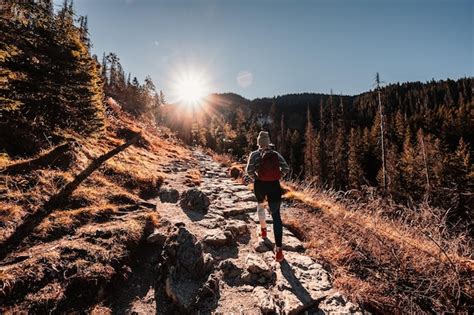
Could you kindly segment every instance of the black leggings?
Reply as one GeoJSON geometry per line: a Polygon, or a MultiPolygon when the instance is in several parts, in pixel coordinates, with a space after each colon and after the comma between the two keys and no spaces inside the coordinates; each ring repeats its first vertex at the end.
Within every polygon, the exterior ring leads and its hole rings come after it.
{"type": "Polygon", "coordinates": [[[255,180],[254,185],[254,192],[258,202],[261,203],[267,199],[271,213],[273,221],[273,225],[275,240],[275,245],[278,247],[282,247],[282,237],[283,233],[282,228],[282,222],[280,212],[281,200],[282,194],[282,190],[279,181],[265,182],[259,180],[255,180]]]}

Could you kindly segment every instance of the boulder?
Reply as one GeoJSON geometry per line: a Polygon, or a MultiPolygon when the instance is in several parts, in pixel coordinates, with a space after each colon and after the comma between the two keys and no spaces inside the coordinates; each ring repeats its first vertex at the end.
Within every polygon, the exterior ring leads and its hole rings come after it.
{"type": "Polygon", "coordinates": [[[225,276],[229,278],[234,278],[242,274],[242,269],[236,266],[232,260],[231,259],[227,259],[222,261],[218,264],[218,269],[222,271],[224,275],[225,276]]]}
{"type": "Polygon", "coordinates": [[[262,286],[258,286],[253,289],[252,295],[255,297],[256,303],[260,310],[263,314],[272,314],[278,312],[278,308],[273,297],[267,288],[261,287],[262,286]]]}
{"type": "Polygon", "coordinates": [[[326,314],[363,314],[362,310],[358,306],[353,303],[349,302],[346,297],[339,293],[335,293],[329,296],[320,303],[318,307],[322,311],[326,314]]]}
{"type": "Polygon", "coordinates": [[[237,192],[235,193],[236,197],[238,197],[240,201],[247,202],[257,202],[257,200],[254,194],[250,191],[243,191],[241,192],[237,192]]]}
{"type": "Polygon", "coordinates": [[[328,296],[331,288],[330,275],[324,270],[322,266],[309,257],[295,252],[286,252],[284,261],[277,266],[276,273],[276,287],[279,291],[278,298],[282,313],[289,314],[297,314],[313,306],[328,296]]]}
{"type": "Polygon", "coordinates": [[[249,230],[247,225],[246,222],[238,220],[232,220],[227,223],[225,230],[231,232],[234,236],[235,237],[249,234],[249,230]]]}
{"type": "Polygon", "coordinates": [[[267,238],[263,239],[259,238],[260,239],[256,242],[255,243],[253,247],[255,251],[261,253],[265,252],[272,251],[274,247],[274,244],[267,238]]]}
{"type": "MultiPolygon", "coordinates": [[[[196,304],[200,297],[200,293],[211,272],[212,265],[204,255],[201,244],[193,234],[186,229],[183,225],[174,226],[174,229],[164,244],[162,254],[163,259],[158,268],[158,272],[159,278],[157,282],[159,285],[158,289],[162,291],[168,299],[168,303],[171,302],[173,310],[180,310],[181,312],[188,313],[195,308],[196,304]]],[[[157,307],[165,308],[169,304],[158,305],[157,303],[157,307]]]]}
{"type": "Polygon", "coordinates": [[[233,240],[233,234],[227,231],[223,232],[224,231],[217,231],[217,232],[210,234],[208,234],[204,237],[203,242],[209,245],[214,246],[223,246],[229,243],[233,240]]]}
{"type": "Polygon", "coordinates": [[[263,276],[265,278],[271,278],[273,274],[273,272],[269,267],[265,261],[259,256],[254,254],[249,254],[246,259],[245,265],[246,267],[247,272],[251,274],[255,274],[259,276],[263,276]]]}
{"type": "Polygon", "coordinates": [[[159,195],[160,201],[163,203],[176,203],[179,199],[179,192],[175,189],[169,188],[171,189],[164,189],[160,190],[159,195]]]}
{"type": "Polygon", "coordinates": [[[209,198],[202,192],[198,189],[194,188],[186,191],[182,194],[180,204],[183,209],[187,210],[191,210],[204,213],[207,213],[210,203],[209,198]]]}
{"type": "Polygon", "coordinates": [[[151,244],[163,245],[165,242],[168,236],[157,229],[155,229],[147,238],[147,242],[151,244]]]}
{"type": "Polygon", "coordinates": [[[289,236],[284,235],[283,238],[282,250],[287,251],[301,252],[305,251],[304,246],[301,241],[294,236],[289,236]]]}
{"type": "Polygon", "coordinates": [[[222,210],[224,217],[236,216],[252,212],[256,212],[256,203],[254,202],[237,202],[239,203],[234,203],[233,202],[232,207],[223,209],[222,210]]]}

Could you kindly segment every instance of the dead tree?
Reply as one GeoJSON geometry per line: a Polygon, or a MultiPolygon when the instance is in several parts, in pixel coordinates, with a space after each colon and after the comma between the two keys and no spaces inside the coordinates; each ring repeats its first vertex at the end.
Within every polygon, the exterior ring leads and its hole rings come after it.
{"type": "Polygon", "coordinates": [[[420,128],[419,140],[421,145],[425,171],[426,182],[427,188],[427,193],[430,189],[430,183],[429,172],[427,162],[427,156],[425,148],[424,141],[423,131],[420,128]]]}
{"type": "Polygon", "coordinates": [[[381,100],[381,90],[380,85],[381,83],[379,74],[377,71],[375,81],[377,91],[378,99],[378,105],[380,120],[380,129],[381,133],[380,137],[381,145],[381,152],[382,168],[382,172],[383,188],[385,192],[387,188],[386,163],[385,153],[384,132],[384,123],[383,108],[381,100]]]}

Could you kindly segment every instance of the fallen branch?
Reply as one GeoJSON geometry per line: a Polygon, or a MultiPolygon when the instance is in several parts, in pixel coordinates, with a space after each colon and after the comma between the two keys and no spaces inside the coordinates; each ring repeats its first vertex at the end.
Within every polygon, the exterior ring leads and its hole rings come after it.
{"type": "Polygon", "coordinates": [[[93,160],[91,164],[84,170],[76,176],[74,180],[63,187],[59,193],[54,196],[46,203],[44,207],[53,209],[70,195],[81,183],[106,161],[115,155],[121,152],[131,145],[137,143],[141,136],[140,134],[136,134],[132,138],[123,144],[117,147],[103,155],[93,160]]]}

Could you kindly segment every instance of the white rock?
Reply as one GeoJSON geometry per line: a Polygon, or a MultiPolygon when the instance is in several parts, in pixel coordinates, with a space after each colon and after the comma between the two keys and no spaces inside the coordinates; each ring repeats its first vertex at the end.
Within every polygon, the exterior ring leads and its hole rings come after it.
{"type": "Polygon", "coordinates": [[[269,268],[265,261],[259,256],[254,254],[249,254],[246,259],[246,270],[247,270],[251,273],[263,273],[261,272],[269,271],[269,268]]]}
{"type": "Polygon", "coordinates": [[[337,292],[328,297],[322,301],[319,305],[319,309],[325,313],[323,314],[364,314],[359,307],[353,303],[349,302],[346,297],[341,294],[337,292]]]}
{"type": "Polygon", "coordinates": [[[227,244],[229,240],[227,235],[221,231],[213,234],[209,234],[204,237],[203,242],[209,245],[214,246],[222,246],[227,244]]]}

